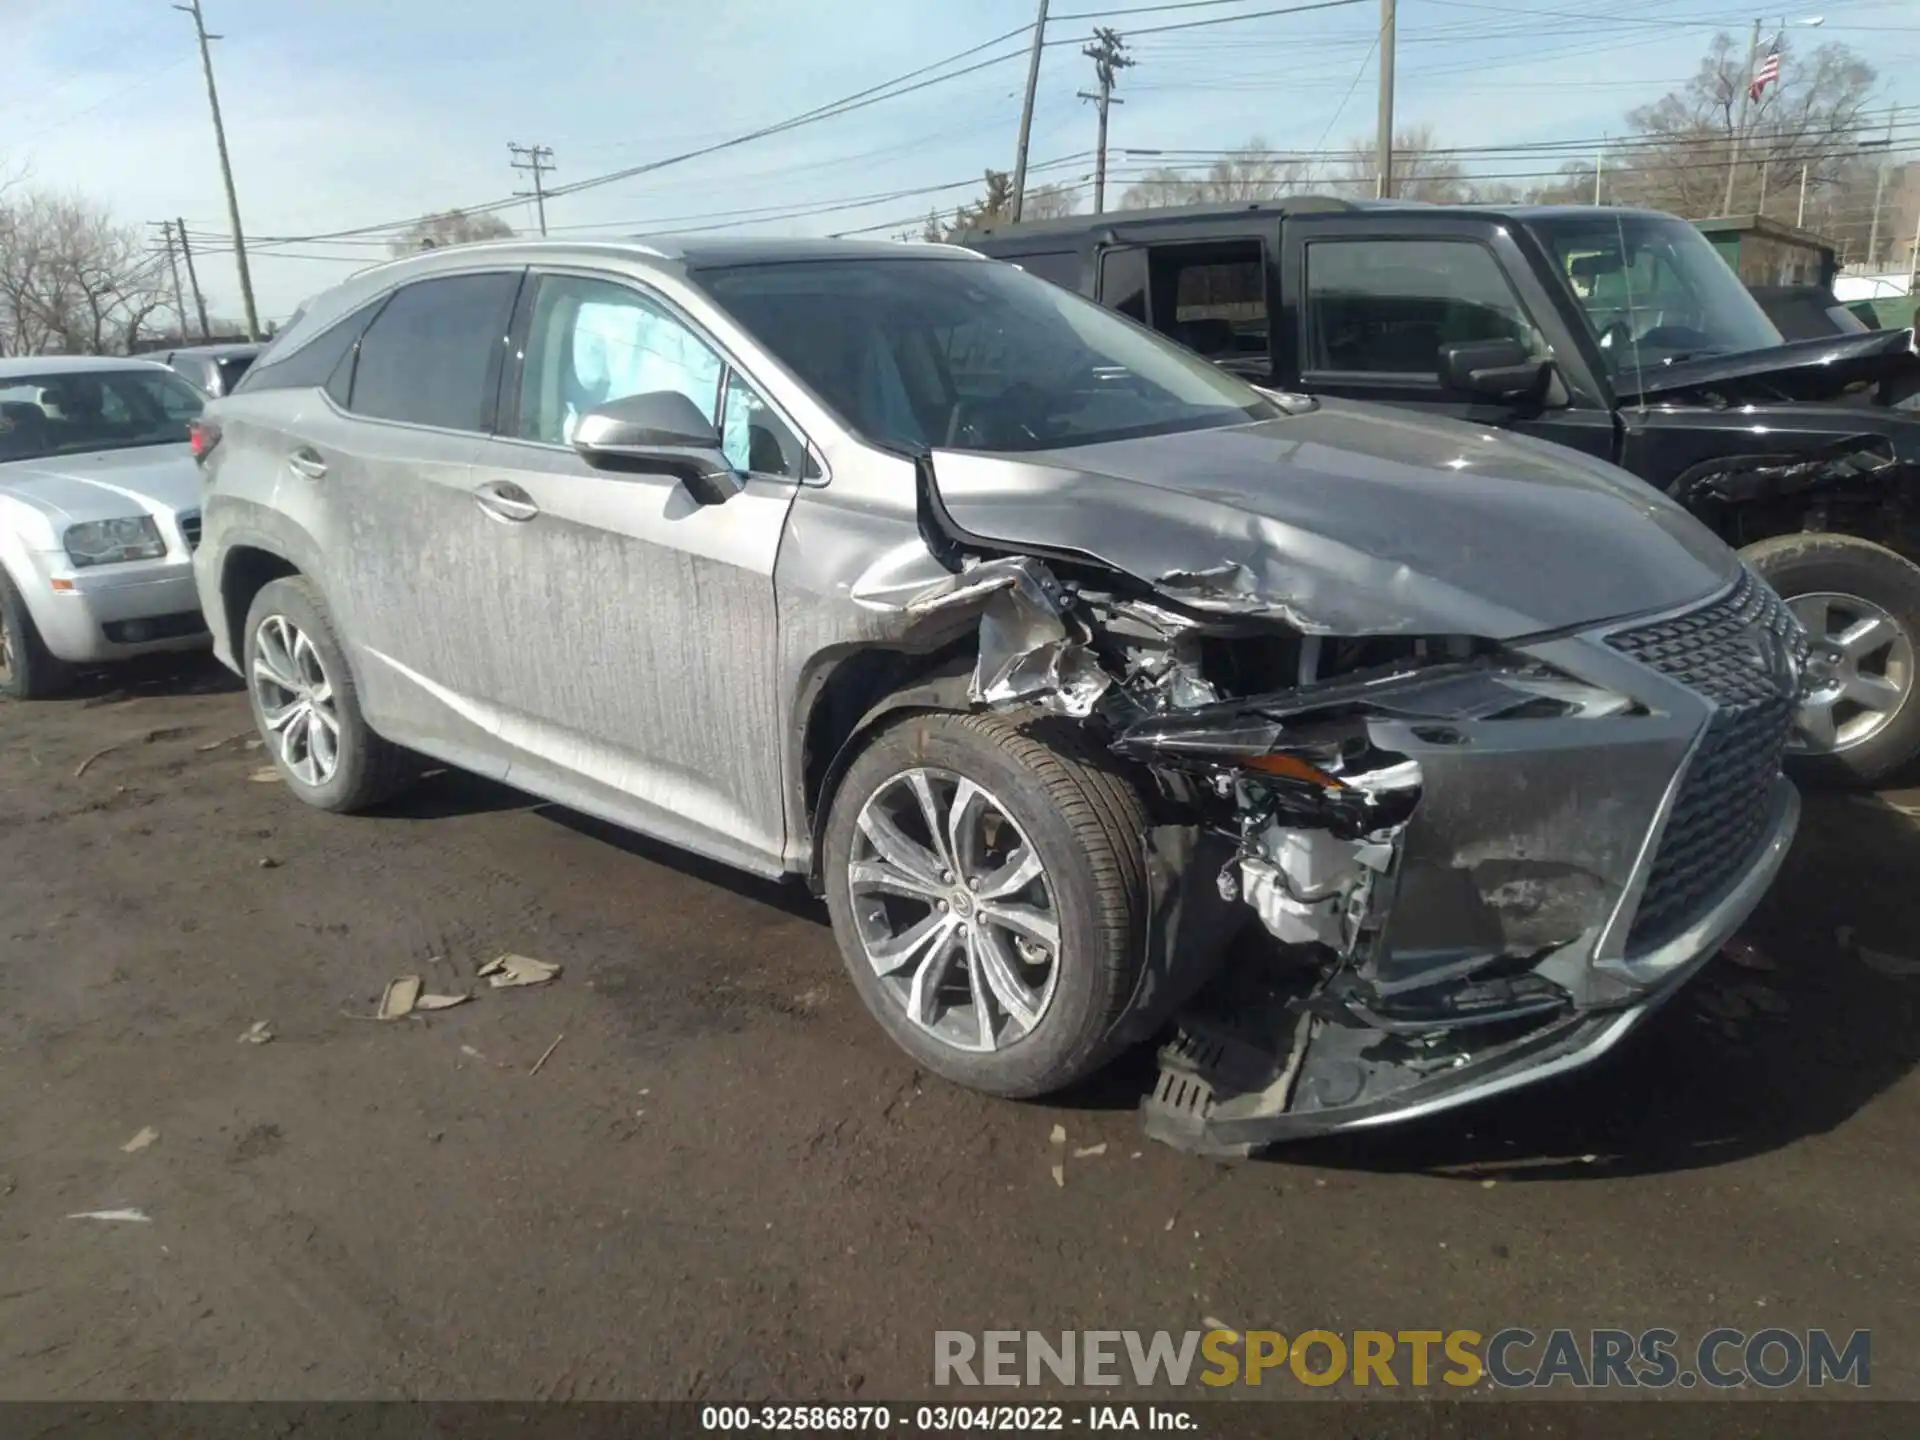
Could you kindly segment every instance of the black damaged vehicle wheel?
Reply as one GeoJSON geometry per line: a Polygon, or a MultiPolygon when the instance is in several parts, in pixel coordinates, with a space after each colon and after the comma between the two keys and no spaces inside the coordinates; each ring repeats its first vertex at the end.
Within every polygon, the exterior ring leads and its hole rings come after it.
{"type": "Polygon", "coordinates": [[[1795,779],[1823,785],[1870,786],[1888,780],[1920,751],[1920,702],[1914,698],[1916,654],[1920,649],[1920,568],[1888,548],[1859,538],[1828,533],[1806,533],[1773,538],[1745,548],[1742,556],[1782,597],[1810,635],[1811,689],[1785,764],[1795,779]]]}
{"type": "Polygon", "coordinates": [[[1049,745],[1030,730],[994,716],[929,713],[910,716],[880,732],[849,769],[834,798],[825,834],[825,894],[846,965],[864,1003],[898,1044],[928,1070],[969,1088],[1014,1098],[1046,1094],[1084,1077],[1109,1059],[1135,989],[1146,909],[1142,835],[1147,823],[1140,797],[1128,782],[1049,745]]]}

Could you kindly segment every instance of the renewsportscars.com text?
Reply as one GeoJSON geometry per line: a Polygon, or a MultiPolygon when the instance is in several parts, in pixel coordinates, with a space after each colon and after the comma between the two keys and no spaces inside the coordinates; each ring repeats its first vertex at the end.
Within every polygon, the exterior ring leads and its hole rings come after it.
{"type": "Polygon", "coordinates": [[[1290,1336],[1273,1330],[1141,1331],[941,1331],[934,1334],[934,1384],[961,1387],[1263,1386],[1472,1387],[1485,1381],[1504,1389],[1691,1389],[1867,1387],[1871,1384],[1871,1332],[1712,1329],[1689,1344],[1669,1329],[1534,1330],[1514,1326],[1485,1335],[1475,1330],[1309,1330],[1290,1336]]]}

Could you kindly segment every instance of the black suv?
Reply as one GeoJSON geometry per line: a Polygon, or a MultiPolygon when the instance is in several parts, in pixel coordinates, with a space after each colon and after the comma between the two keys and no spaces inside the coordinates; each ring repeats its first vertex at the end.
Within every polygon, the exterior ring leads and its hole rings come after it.
{"type": "Polygon", "coordinates": [[[1913,331],[1876,331],[1788,343],[1704,236],[1684,221],[1658,213],[1598,207],[1450,207],[1310,198],[1215,208],[1115,213],[976,230],[961,243],[1091,296],[1262,386],[1383,402],[1537,436],[1611,461],[1674,496],[1745,555],[1788,601],[1814,639],[1813,685],[1801,718],[1799,773],[1869,783],[1885,779],[1920,750],[1920,702],[1913,697],[1920,628],[1920,537],[1920,415],[1897,407],[1920,390],[1913,331]]]}

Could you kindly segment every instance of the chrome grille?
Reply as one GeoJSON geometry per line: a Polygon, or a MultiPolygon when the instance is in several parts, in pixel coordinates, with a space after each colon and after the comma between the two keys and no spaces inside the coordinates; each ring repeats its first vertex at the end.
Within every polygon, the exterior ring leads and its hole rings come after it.
{"type": "Polygon", "coordinates": [[[1696,919],[1751,861],[1766,833],[1773,788],[1797,704],[1787,670],[1774,656],[1805,657],[1807,638],[1772,589],[1745,570],[1729,593],[1687,614],[1618,633],[1608,640],[1614,648],[1713,701],[1717,708],[1695,751],[1666,823],[1628,940],[1628,955],[1644,953],[1670,940],[1696,919]]]}
{"type": "Polygon", "coordinates": [[[181,512],[177,517],[182,536],[190,553],[196,551],[200,545],[202,533],[202,517],[199,511],[181,512]]]}

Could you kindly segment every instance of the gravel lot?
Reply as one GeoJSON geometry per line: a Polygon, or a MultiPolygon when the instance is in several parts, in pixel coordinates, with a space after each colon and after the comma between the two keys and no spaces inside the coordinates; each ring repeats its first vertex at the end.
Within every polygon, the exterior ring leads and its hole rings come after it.
{"type": "Polygon", "coordinates": [[[991,1102],[917,1075],[860,1010],[815,903],[473,779],[443,773],[385,815],[345,820],[308,811],[256,772],[244,696],[199,661],[141,666],[58,704],[0,709],[0,1397],[907,1398],[929,1394],[935,1329],[1197,1328],[1203,1316],[1245,1328],[1621,1326],[1874,1329],[1874,1392],[1920,1399],[1920,1079],[1919,980],[1871,952],[1920,957],[1920,795],[1812,799],[1796,856],[1749,932],[1767,969],[1721,960],[1604,1069],[1455,1118],[1235,1166],[1199,1161],[1144,1142],[1134,1108],[1149,1071],[1137,1056],[1084,1091],[1047,1105],[991,1102]],[[398,1023],[367,1020],[391,977],[417,973],[435,990],[473,990],[475,967],[507,950],[562,964],[559,980],[398,1023]],[[1064,1188],[1048,1173],[1054,1124],[1070,1137],[1064,1188]],[[151,1223],[67,1219],[129,1206],[151,1223]],[[271,1043],[238,1040],[265,1019],[271,1043]]]}

